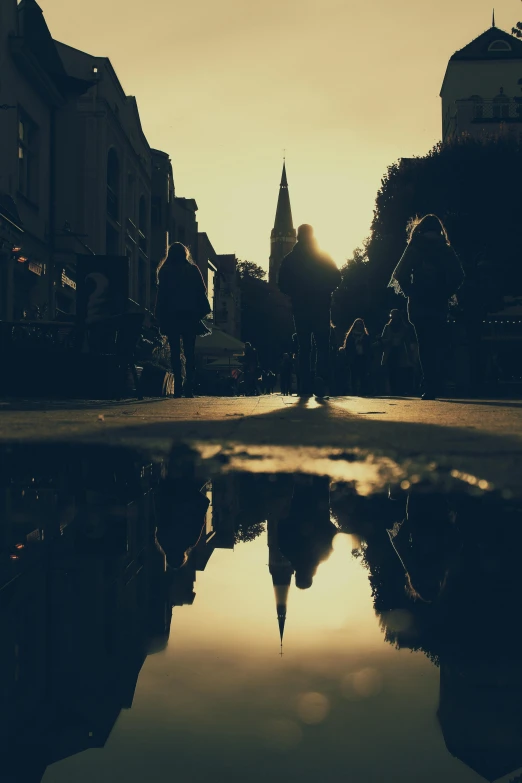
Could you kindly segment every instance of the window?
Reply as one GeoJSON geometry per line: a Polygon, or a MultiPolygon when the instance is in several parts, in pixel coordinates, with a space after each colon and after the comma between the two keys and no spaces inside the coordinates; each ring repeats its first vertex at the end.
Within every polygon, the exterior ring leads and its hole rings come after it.
{"type": "Polygon", "coordinates": [[[139,237],[139,246],[141,251],[145,254],[147,253],[147,220],[148,214],[147,205],[147,201],[144,195],[141,195],[139,203],[139,217],[138,221],[139,237]]]}
{"type": "Polygon", "coordinates": [[[511,51],[511,45],[507,41],[501,40],[495,40],[488,46],[488,51],[511,51]]]}
{"type": "Polygon", "coordinates": [[[38,130],[36,125],[28,116],[25,112],[20,111],[18,125],[18,159],[19,177],[18,190],[27,198],[36,202],[38,201],[38,130]]]}
{"type": "Polygon", "coordinates": [[[161,198],[158,196],[153,196],[151,200],[151,222],[153,227],[160,226],[162,221],[162,209],[161,198]]]}
{"type": "Polygon", "coordinates": [[[114,221],[119,222],[120,198],[120,169],[117,151],[112,147],[109,151],[107,161],[107,213],[114,221]]]}

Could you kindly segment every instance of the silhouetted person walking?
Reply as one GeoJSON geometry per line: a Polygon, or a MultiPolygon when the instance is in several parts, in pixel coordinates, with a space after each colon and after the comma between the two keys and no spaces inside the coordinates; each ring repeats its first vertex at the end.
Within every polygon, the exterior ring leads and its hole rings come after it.
{"type": "Polygon", "coordinates": [[[415,328],[419,349],[419,356],[423,372],[423,399],[435,399],[443,386],[444,356],[447,349],[447,321],[449,301],[463,282],[464,274],[460,261],[450,244],[445,228],[437,216],[431,214],[425,216],[412,227],[407,246],[391,278],[390,286],[408,298],[408,315],[415,328]]]}
{"type": "Polygon", "coordinates": [[[371,341],[363,319],[357,318],[354,322],[347,334],[343,345],[344,351],[344,356],[350,375],[350,389],[352,395],[363,396],[367,395],[367,383],[371,354],[371,341]]]}
{"type": "Polygon", "coordinates": [[[170,246],[167,256],[159,265],[157,273],[158,291],[156,313],[162,332],[167,336],[170,346],[172,370],[175,378],[175,397],[194,397],[195,361],[195,344],[196,336],[207,331],[201,324],[201,319],[211,312],[205,285],[200,271],[191,259],[189,250],[182,244],[176,242],[170,246]],[[186,380],[183,387],[180,339],[182,340],[185,363],[186,380]]]}
{"type": "Polygon", "coordinates": [[[416,358],[416,349],[412,326],[408,323],[400,310],[392,309],[390,315],[390,319],[384,328],[381,339],[383,348],[382,365],[386,372],[390,395],[405,396],[412,393],[414,365],[416,358]]]}
{"type": "Polygon", "coordinates": [[[293,365],[291,356],[287,353],[284,353],[281,364],[280,375],[281,394],[288,397],[291,393],[292,383],[293,365]]]}
{"type": "Polygon", "coordinates": [[[255,396],[259,394],[258,382],[259,376],[259,360],[257,350],[252,346],[250,342],[246,342],[245,347],[244,354],[241,360],[243,362],[244,372],[245,396],[255,396]]]}
{"type": "Polygon", "coordinates": [[[282,260],[278,282],[280,290],[291,299],[298,342],[299,392],[301,396],[310,396],[314,392],[319,396],[325,396],[325,385],[329,380],[330,314],[332,293],[341,282],[341,274],[332,258],[319,249],[310,225],[304,224],[298,228],[296,247],[282,260]],[[317,354],[316,362],[312,362],[312,340],[314,340],[317,354]]]}

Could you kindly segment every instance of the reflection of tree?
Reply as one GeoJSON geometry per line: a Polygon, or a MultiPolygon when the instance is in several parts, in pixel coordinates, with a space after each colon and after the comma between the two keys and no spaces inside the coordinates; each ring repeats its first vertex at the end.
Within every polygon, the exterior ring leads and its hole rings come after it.
{"type": "Polygon", "coordinates": [[[216,527],[224,526],[232,530],[235,543],[253,541],[266,530],[266,521],[270,514],[277,513],[279,508],[288,496],[289,488],[292,484],[292,475],[276,475],[240,473],[218,477],[213,482],[213,511],[216,527]]]}
{"type": "Polygon", "coordinates": [[[235,531],[234,538],[236,544],[241,542],[245,543],[253,541],[259,536],[265,532],[266,528],[266,524],[263,522],[257,522],[246,524],[241,520],[240,520],[235,531]]]}
{"type": "Polygon", "coordinates": [[[522,766],[522,663],[520,659],[521,637],[518,618],[522,589],[519,554],[522,547],[522,508],[491,495],[478,498],[463,496],[412,495],[396,516],[398,537],[387,540],[386,525],[374,529],[368,539],[362,556],[369,571],[375,603],[388,641],[399,647],[421,650],[440,667],[440,696],[438,719],[449,751],[488,780],[494,780],[522,766]]]}

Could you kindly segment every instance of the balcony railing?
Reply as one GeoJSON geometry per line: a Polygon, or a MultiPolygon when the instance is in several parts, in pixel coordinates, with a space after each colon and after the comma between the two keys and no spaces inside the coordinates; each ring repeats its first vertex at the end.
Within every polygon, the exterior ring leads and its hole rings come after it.
{"type": "Polygon", "coordinates": [[[493,101],[482,101],[474,104],[474,109],[473,116],[476,121],[488,120],[497,121],[507,120],[522,121],[522,104],[514,101],[499,102],[493,101]]]}
{"type": "Polygon", "coordinates": [[[140,249],[146,256],[147,252],[147,239],[144,233],[140,230],[138,230],[138,234],[139,246],[140,249]]]}

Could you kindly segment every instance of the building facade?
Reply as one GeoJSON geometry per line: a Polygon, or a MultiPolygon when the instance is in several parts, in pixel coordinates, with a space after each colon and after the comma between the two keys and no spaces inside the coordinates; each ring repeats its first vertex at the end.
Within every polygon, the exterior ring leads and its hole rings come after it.
{"type": "Polygon", "coordinates": [[[241,338],[241,296],[239,275],[237,269],[237,259],[235,254],[219,254],[217,258],[217,272],[214,284],[214,325],[238,340],[241,338]]]}
{"type": "Polygon", "coordinates": [[[293,248],[296,243],[296,233],[293,224],[290,200],[286,169],[286,165],[284,162],[283,167],[275,219],[274,226],[271,233],[271,249],[269,261],[269,283],[274,286],[277,286],[279,272],[282,260],[293,248]]]}
{"type": "Polygon", "coordinates": [[[464,134],[477,137],[507,133],[515,133],[519,136],[522,131],[522,42],[494,25],[454,55],[449,60],[440,94],[442,105],[442,138],[445,143],[464,134]]]}
{"type": "Polygon", "coordinates": [[[3,0],[0,4],[0,133],[2,141],[0,151],[0,320],[55,318],[56,290],[61,287],[62,277],[60,265],[56,260],[58,225],[57,207],[58,201],[57,163],[60,153],[57,130],[68,107],[90,88],[89,80],[71,78],[66,70],[38,5],[34,0],[23,0],[18,6],[16,0],[3,0]]]}
{"type": "Polygon", "coordinates": [[[79,99],[69,104],[57,127],[57,145],[60,153],[57,159],[57,248],[64,263],[74,253],[93,253],[97,255],[126,256],[129,261],[129,297],[143,308],[150,308],[151,198],[151,150],[143,132],[135,98],[126,95],[108,58],[94,56],[59,43],[57,50],[71,78],[92,81],[92,86],[79,99]]]}

